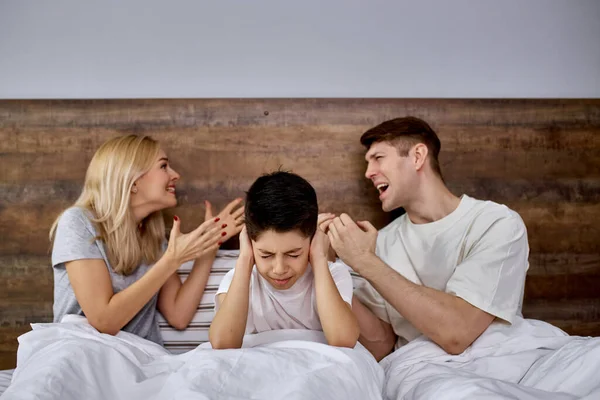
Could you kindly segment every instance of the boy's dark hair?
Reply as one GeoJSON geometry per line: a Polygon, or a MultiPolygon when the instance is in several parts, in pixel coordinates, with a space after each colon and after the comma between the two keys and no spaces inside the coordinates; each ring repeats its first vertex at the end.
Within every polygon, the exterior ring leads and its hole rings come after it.
{"type": "Polygon", "coordinates": [[[360,139],[362,145],[369,149],[373,143],[382,142],[389,142],[397,147],[399,155],[405,157],[413,146],[419,143],[425,144],[428,149],[430,164],[434,172],[442,179],[442,175],[438,159],[441,146],[440,141],[434,130],[424,120],[411,116],[393,119],[386,121],[370,129],[363,134],[360,139]]]}
{"type": "Polygon", "coordinates": [[[318,207],[316,192],[309,182],[297,175],[289,172],[277,171],[260,177],[252,184],[246,195],[245,210],[245,224],[250,239],[256,240],[261,233],[270,229],[280,233],[298,230],[306,237],[312,237],[317,229],[318,207]]]}

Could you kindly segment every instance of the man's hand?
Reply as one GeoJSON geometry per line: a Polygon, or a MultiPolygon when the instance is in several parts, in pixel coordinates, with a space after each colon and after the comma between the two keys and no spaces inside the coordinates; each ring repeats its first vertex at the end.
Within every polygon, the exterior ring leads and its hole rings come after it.
{"type": "Polygon", "coordinates": [[[332,247],[340,258],[348,265],[356,271],[360,273],[360,268],[367,264],[368,257],[375,255],[376,242],[378,233],[376,228],[368,221],[353,221],[347,214],[343,213],[339,217],[323,222],[323,227],[326,231],[332,247]]]}

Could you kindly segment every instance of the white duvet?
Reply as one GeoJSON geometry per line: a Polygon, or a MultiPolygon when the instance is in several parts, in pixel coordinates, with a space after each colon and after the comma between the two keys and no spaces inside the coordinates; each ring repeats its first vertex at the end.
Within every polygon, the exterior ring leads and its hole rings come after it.
{"type": "Polygon", "coordinates": [[[93,400],[98,399],[285,399],[381,399],[383,384],[383,370],[369,353],[359,344],[356,349],[335,348],[321,343],[324,339],[322,333],[307,331],[274,331],[246,337],[243,349],[218,351],[201,347],[182,355],[172,355],[161,347],[131,334],[122,332],[115,336],[101,334],[86,323],[63,323],[59,324],[33,324],[33,330],[19,337],[18,363],[10,386],[2,396],[2,400],[27,399],[93,400]]]}
{"type": "Polygon", "coordinates": [[[342,349],[324,345],[323,333],[306,331],[274,331],[245,337],[243,349],[218,351],[203,346],[182,355],[172,355],[159,346],[128,333],[121,333],[115,337],[100,334],[86,323],[34,324],[33,331],[19,337],[18,365],[11,384],[1,399],[116,399],[382,399],[403,399],[471,399],[568,400],[582,398],[600,400],[600,338],[569,337],[562,330],[540,321],[519,319],[511,326],[495,322],[472,346],[459,356],[450,356],[432,342],[422,337],[401,348],[378,364],[359,344],[356,349],[342,349]]]}
{"type": "Polygon", "coordinates": [[[514,399],[567,400],[583,398],[600,400],[600,338],[588,338],[569,336],[559,329],[544,322],[519,318],[512,326],[501,323],[493,323],[479,339],[460,356],[450,356],[431,341],[421,337],[396,351],[381,362],[386,374],[385,396],[390,399],[408,400],[413,399],[514,399]]]}

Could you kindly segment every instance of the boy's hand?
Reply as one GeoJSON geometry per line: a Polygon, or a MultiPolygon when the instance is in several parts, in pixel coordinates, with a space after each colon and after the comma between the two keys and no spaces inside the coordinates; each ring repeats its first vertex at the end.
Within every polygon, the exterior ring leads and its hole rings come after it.
{"type": "Polygon", "coordinates": [[[254,264],[254,259],[253,248],[252,243],[248,235],[246,225],[244,224],[239,235],[240,249],[240,259],[245,260],[244,265],[249,265],[251,269],[254,264]]]}
{"type": "Polygon", "coordinates": [[[335,218],[335,214],[331,213],[320,213],[318,216],[317,225],[317,229],[319,229],[325,233],[326,234],[327,234],[327,230],[329,225],[334,218],[335,218]]]}
{"type": "Polygon", "coordinates": [[[326,213],[319,214],[317,224],[317,229],[311,242],[310,251],[310,261],[313,266],[321,260],[325,260],[327,263],[330,246],[329,239],[326,234],[326,228],[329,222],[335,218],[335,214],[326,213]]]}

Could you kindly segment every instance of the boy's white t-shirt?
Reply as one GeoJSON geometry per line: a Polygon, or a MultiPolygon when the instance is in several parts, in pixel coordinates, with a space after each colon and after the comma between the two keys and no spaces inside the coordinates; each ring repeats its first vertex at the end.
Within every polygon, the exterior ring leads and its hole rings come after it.
{"type": "MultiPolygon", "coordinates": [[[[250,334],[279,329],[295,329],[322,330],[316,304],[316,294],[314,284],[314,276],[310,263],[305,272],[290,289],[282,290],[275,289],[270,283],[259,274],[255,265],[253,268],[250,279],[249,308],[245,334],[250,334]]],[[[339,262],[329,263],[329,270],[343,300],[351,305],[353,290],[351,275],[346,265],[339,262]]],[[[231,269],[222,280],[215,296],[215,312],[219,309],[216,296],[222,293],[227,293],[232,281],[235,269],[231,269]]]]}
{"type": "MultiPolygon", "coordinates": [[[[518,214],[507,207],[490,201],[482,201],[463,195],[457,209],[440,220],[424,224],[413,224],[405,213],[378,232],[376,253],[385,263],[405,277],[415,283],[456,295],[478,308],[512,324],[515,315],[521,315],[525,277],[529,266],[528,261],[529,250],[526,227],[518,214]]],[[[420,332],[397,312],[366,280],[356,279],[355,295],[381,319],[391,324],[399,338],[397,347],[419,336],[420,332]]]]}

